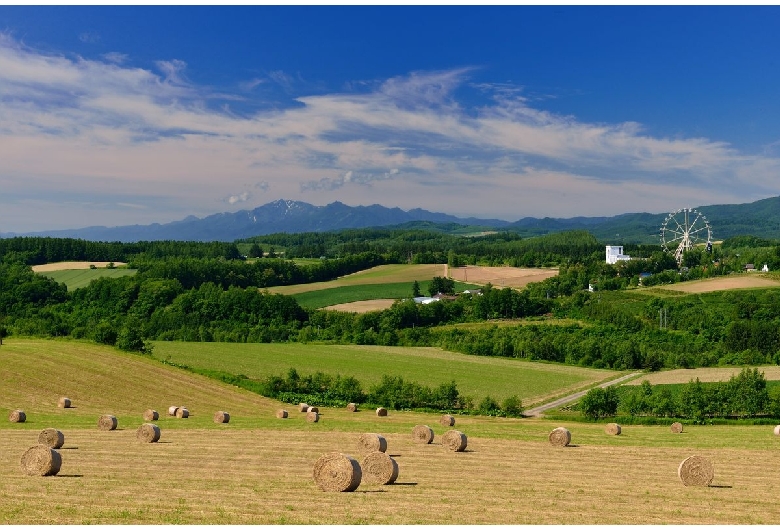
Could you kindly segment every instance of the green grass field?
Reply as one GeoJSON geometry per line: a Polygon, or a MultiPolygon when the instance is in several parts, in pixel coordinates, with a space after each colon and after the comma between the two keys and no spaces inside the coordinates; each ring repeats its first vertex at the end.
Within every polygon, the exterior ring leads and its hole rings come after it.
{"type": "Polygon", "coordinates": [[[66,270],[39,273],[51,278],[59,283],[65,283],[69,291],[87,286],[92,281],[99,278],[116,278],[126,276],[134,275],[137,271],[133,269],[121,268],[108,269],[106,268],[66,270]]]}
{"type": "MultiPolygon", "coordinates": [[[[401,282],[397,283],[384,283],[360,285],[354,285],[304,292],[293,295],[300,305],[307,308],[321,308],[339,304],[366,300],[411,298],[413,291],[413,282],[401,282]]],[[[427,297],[430,281],[419,281],[420,293],[427,297]]],[[[467,289],[480,287],[475,285],[462,283],[456,283],[456,293],[467,289]]]]}
{"type": "Polygon", "coordinates": [[[552,396],[576,391],[598,382],[617,377],[619,372],[497,358],[473,356],[443,351],[437,348],[412,348],[369,346],[307,344],[257,344],[154,342],[153,357],[197,368],[224,371],[235,375],[242,374],[253,379],[263,379],[272,375],[285,376],[290,368],[294,368],[303,376],[319,371],[333,375],[352,376],[358,379],[366,390],[372,385],[378,383],[383,375],[401,376],[406,380],[432,387],[455,381],[460,394],[472,397],[476,404],[487,395],[499,401],[516,394],[526,404],[547,399],[552,396]]]}

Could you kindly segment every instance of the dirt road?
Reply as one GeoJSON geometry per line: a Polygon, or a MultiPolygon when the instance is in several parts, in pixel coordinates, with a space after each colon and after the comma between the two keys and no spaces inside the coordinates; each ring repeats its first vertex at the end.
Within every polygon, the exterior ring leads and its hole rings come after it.
{"type": "MultiPolygon", "coordinates": [[[[578,400],[588,392],[588,390],[584,390],[555,400],[553,401],[524,411],[523,415],[527,417],[532,416],[536,417],[543,416],[544,411],[555,408],[567,403],[578,400]]],[[[620,383],[634,377],[641,375],[643,372],[634,372],[607,382],[598,386],[603,388],[620,383]]]]}

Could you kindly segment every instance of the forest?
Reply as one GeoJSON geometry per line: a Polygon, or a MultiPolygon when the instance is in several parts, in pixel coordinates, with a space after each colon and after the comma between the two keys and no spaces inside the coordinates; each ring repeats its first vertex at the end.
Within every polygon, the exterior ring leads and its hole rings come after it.
{"type": "Polygon", "coordinates": [[[638,259],[606,265],[603,245],[587,232],[576,231],[526,238],[508,233],[463,237],[415,228],[350,230],[321,234],[282,234],[233,243],[156,242],[106,243],[47,238],[0,238],[0,335],[67,336],[140,352],[149,351],[152,341],[281,342],[285,341],[439,347],[468,354],[508,357],[600,368],[658,370],[663,368],[780,363],[780,289],[739,290],[689,295],[636,290],[640,277],[645,287],[742,272],[746,263],[767,264],[771,271],[780,268],[780,242],[747,236],[731,237],[708,252],[697,249],[684,254],[682,267],[656,246],[627,246],[625,251],[638,259]],[[451,301],[425,305],[399,300],[389,309],[360,314],[302,308],[293,297],[266,292],[266,287],[324,281],[380,264],[417,263],[543,266],[559,266],[559,275],[518,290],[487,285],[480,295],[462,295],[451,301]],[[31,265],[64,260],[119,261],[138,271],[136,275],[99,279],[70,293],[64,285],[31,271],[31,265]],[[252,247],[284,248],[285,257],[248,258],[239,250],[252,247]],[[300,263],[288,258],[293,255],[317,258],[300,263]],[[523,319],[522,325],[497,325],[501,321],[523,319]],[[659,327],[660,312],[667,316],[659,327]]]}

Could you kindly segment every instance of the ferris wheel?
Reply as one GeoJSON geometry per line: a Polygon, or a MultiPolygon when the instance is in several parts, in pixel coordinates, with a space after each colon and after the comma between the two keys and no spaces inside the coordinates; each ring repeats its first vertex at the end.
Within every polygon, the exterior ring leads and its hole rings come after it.
{"type": "Polygon", "coordinates": [[[683,253],[705,243],[708,251],[712,249],[712,239],[711,228],[705,216],[693,208],[682,208],[668,215],[661,226],[660,235],[663,249],[667,252],[673,253],[678,265],[682,264],[683,253]]]}

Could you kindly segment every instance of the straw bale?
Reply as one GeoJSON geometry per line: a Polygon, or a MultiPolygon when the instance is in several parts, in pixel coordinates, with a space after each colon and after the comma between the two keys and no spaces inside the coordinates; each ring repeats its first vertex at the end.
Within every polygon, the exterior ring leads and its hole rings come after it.
{"type": "Polygon", "coordinates": [[[774,427],[774,435],[779,436],[780,436],[780,425],[778,425],[774,427]]]}
{"type": "Polygon", "coordinates": [[[380,451],[375,451],[367,454],[361,463],[361,469],[363,476],[362,480],[368,483],[385,485],[394,483],[398,476],[399,472],[397,461],[385,453],[380,451]]]}
{"type": "Polygon", "coordinates": [[[288,411],[283,409],[279,409],[276,413],[276,418],[283,419],[288,417],[288,411]]]}
{"type": "Polygon", "coordinates": [[[168,415],[171,416],[176,416],[176,414],[179,408],[178,406],[170,406],[168,410],[168,415]]]}
{"type": "Polygon", "coordinates": [[[46,445],[39,444],[29,448],[21,457],[21,468],[24,473],[31,476],[51,476],[55,475],[60,471],[62,460],[61,455],[54,449],[46,445]]]}
{"type": "Polygon", "coordinates": [[[387,441],[383,436],[375,433],[365,433],[359,436],[358,447],[360,452],[376,452],[374,451],[385,452],[387,449],[387,441]]]}
{"type": "Polygon", "coordinates": [[[620,435],[622,431],[621,427],[619,424],[615,423],[608,423],[605,428],[605,430],[606,434],[613,435],[620,435]]]}
{"type": "Polygon", "coordinates": [[[304,402],[300,402],[299,405],[299,411],[302,412],[308,412],[309,405],[308,404],[304,402]]]}
{"type": "Polygon", "coordinates": [[[159,418],[159,413],[155,410],[151,409],[147,409],[143,414],[143,419],[148,422],[151,421],[157,421],[159,418]]]}
{"type": "Polygon", "coordinates": [[[449,414],[445,414],[443,415],[442,415],[439,421],[440,425],[444,426],[445,427],[451,427],[455,425],[455,417],[449,414]]]}
{"type": "Polygon", "coordinates": [[[441,440],[442,446],[446,447],[446,448],[456,452],[461,452],[465,450],[467,446],[467,436],[462,432],[455,430],[449,430],[443,435],[441,440]]]}
{"type": "Polygon", "coordinates": [[[380,407],[376,409],[376,415],[380,417],[384,417],[388,415],[387,409],[383,408],[384,407],[380,407]]]}
{"type": "Polygon", "coordinates": [[[64,444],[64,436],[62,432],[56,429],[52,428],[49,428],[42,430],[38,437],[38,443],[52,448],[57,449],[61,448],[64,444]]]}
{"type": "Polygon", "coordinates": [[[149,423],[144,423],[137,429],[136,434],[136,438],[139,442],[148,443],[155,443],[160,439],[161,433],[160,429],[157,425],[149,423]]]}
{"type": "Polygon", "coordinates": [[[340,492],[350,492],[355,490],[360,484],[362,477],[362,470],[357,460],[350,456],[339,452],[332,452],[321,455],[315,463],[313,470],[313,475],[315,482],[323,491],[340,492]]]}
{"type": "Polygon", "coordinates": [[[701,456],[695,455],[687,458],[681,462],[678,468],[678,476],[685,486],[709,486],[714,478],[714,467],[711,461],[701,456]]]}
{"type": "Polygon", "coordinates": [[[216,423],[229,423],[230,419],[230,414],[224,411],[217,411],[213,417],[213,421],[216,423]]]}
{"type": "Polygon", "coordinates": [[[671,425],[671,432],[677,434],[682,433],[683,431],[683,426],[680,422],[676,422],[672,424],[671,425]]]}
{"type": "Polygon", "coordinates": [[[412,432],[412,436],[413,440],[417,443],[428,444],[432,443],[434,438],[434,432],[429,426],[425,425],[418,425],[413,428],[412,432]]]}
{"type": "Polygon", "coordinates": [[[318,412],[310,411],[312,412],[307,412],[306,419],[309,422],[315,423],[319,421],[319,414],[318,412]]]}
{"type": "Polygon", "coordinates": [[[353,412],[357,412],[357,405],[354,403],[349,403],[346,408],[348,411],[353,412]]]}
{"type": "Polygon", "coordinates": [[[24,411],[20,410],[13,410],[9,415],[9,421],[13,423],[22,423],[26,422],[26,415],[24,411]]]}
{"type": "Polygon", "coordinates": [[[571,441],[571,434],[569,430],[563,427],[559,427],[552,430],[549,435],[549,440],[552,445],[564,447],[569,445],[571,441]]]}
{"type": "Polygon", "coordinates": [[[314,406],[309,406],[306,412],[317,412],[318,414],[319,410],[318,407],[314,406]]]}
{"type": "Polygon", "coordinates": [[[103,431],[111,431],[116,429],[118,424],[117,418],[113,415],[105,414],[100,417],[98,423],[98,428],[103,431]]]}
{"type": "Polygon", "coordinates": [[[58,403],[58,407],[61,408],[70,408],[72,407],[72,403],[70,399],[66,397],[60,397],[58,403]]]}
{"type": "Polygon", "coordinates": [[[188,418],[189,416],[189,412],[187,408],[183,407],[179,407],[176,412],[176,417],[181,419],[182,418],[188,418]]]}

